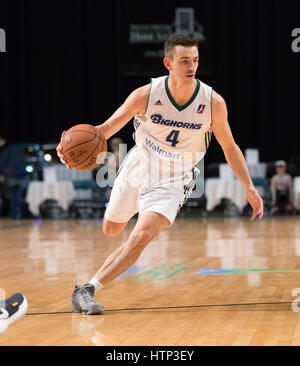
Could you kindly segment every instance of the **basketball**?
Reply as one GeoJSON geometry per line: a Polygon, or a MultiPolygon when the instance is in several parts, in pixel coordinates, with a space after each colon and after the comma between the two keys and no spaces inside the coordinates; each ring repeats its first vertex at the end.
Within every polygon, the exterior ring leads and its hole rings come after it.
{"type": "Polygon", "coordinates": [[[103,162],[107,148],[107,143],[102,133],[96,129],[93,125],[85,124],[79,124],[69,129],[64,135],[60,144],[62,148],[62,152],[66,159],[68,164],[73,168],[80,170],[88,170],[93,169],[103,162]]]}

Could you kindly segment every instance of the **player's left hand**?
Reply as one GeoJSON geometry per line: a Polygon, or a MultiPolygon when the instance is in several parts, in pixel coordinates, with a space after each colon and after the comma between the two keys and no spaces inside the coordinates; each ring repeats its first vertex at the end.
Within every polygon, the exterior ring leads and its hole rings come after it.
{"type": "Polygon", "coordinates": [[[65,135],[66,131],[64,131],[61,136],[61,139],[59,144],[56,149],[57,153],[58,156],[61,162],[67,167],[70,172],[71,168],[68,164],[66,160],[66,159],[63,154],[61,145],[60,144],[64,135],[65,135]]]}
{"type": "Polygon", "coordinates": [[[251,206],[253,210],[253,215],[252,213],[251,221],[252,221],[258,216],[259,219],[262,219],[263,215],[264,208],[263,206],[263,202],[258,192],[255,188],[251,188],[246,191],[246,195],[247,199],[251,206]]]}

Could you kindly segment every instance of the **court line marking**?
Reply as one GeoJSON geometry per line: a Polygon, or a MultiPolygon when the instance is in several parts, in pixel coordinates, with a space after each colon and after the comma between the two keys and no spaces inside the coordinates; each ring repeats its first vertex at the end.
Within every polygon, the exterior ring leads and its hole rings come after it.
{"type": "MultiPolygon", "coordinates": [[[[209,308],[218,307],[243,306],[247,306],[268,305],[274,305],[291,304],[294,302],[269,302],[265,303],[251,303],[229,304],[216,304],[200,305],[196,305],[176,306],[154,307],[146,308],[140,307],[142,308],[131,308],[109,309],[104,311],[105,313],[107,312],[128,311],[151,310],[175,309],[199,308],[202,308],[211,307],[209,308]]],[[[30,313],[25,314],[27,315],[38,315],[59,314],[77,314],[70,311],[63,311],[61,312],[48,312],[30,313]]]]}

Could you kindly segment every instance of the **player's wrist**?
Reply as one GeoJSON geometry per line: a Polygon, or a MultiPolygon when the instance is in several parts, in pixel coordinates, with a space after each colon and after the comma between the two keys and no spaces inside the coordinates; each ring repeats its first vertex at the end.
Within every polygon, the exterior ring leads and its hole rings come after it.
{"type": "Polygon", "coordinates": [[[254,185],[253,184],[249,184],[244,187],[246,192],[246,193],[256,191],[256,189],[254,185]]]}
{"type": "Polygon", "coordinates": [[[95,126],[96,130],[100,132],[101,132],[101,133],[107,141],[108,137],[107,134],[107,130],[104,125],[97,125],[99,126],[95,126]]]}

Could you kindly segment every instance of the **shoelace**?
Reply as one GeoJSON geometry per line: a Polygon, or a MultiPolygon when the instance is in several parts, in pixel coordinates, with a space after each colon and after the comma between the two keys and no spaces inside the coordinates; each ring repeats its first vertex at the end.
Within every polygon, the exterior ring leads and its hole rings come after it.
{"type": "Polygon", "coordinates": [[[95,304],[95,302],[91,295],[87,289],[85,289],[84,293],[82,295],[83,299],[85,303],[94,302],[95,304]]]}

